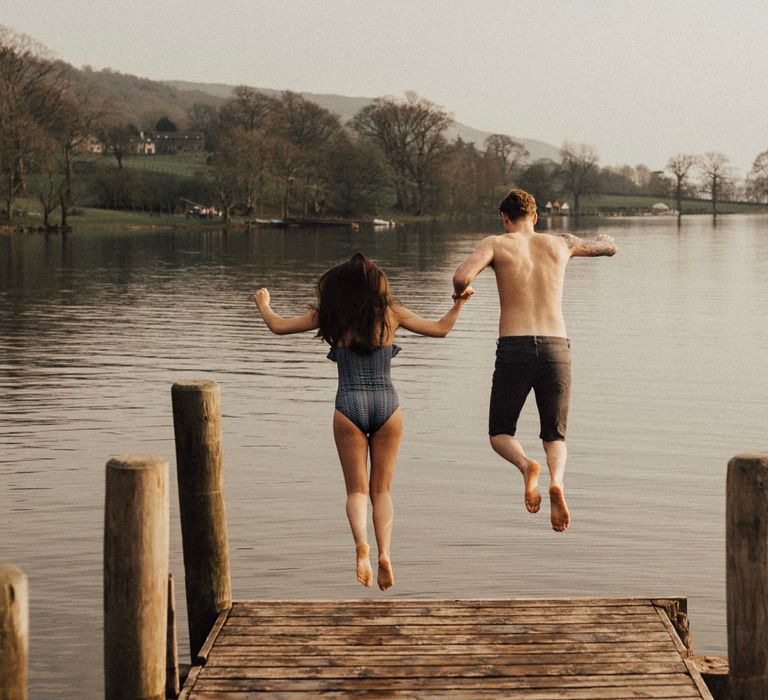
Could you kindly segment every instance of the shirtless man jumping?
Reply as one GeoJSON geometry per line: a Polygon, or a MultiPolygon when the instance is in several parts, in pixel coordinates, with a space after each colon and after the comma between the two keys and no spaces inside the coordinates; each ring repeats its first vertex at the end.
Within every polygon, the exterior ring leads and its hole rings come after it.
{"type": "Polygon", "coordinates": [[[556,235],[536,233],[534,229],[537,219],[535,198],[523,190],[513,189],[498,206],[506,234],[485,237],[474,252],[457,270],[453,278],[454,298],[461,296],[477,275],[489,265],[494,269],[501,306],[495,368],[490,401],[489,434],[493,450],[520,469],[525,481],[525,504],[528,512],[535,513],[540,509],[541,497],[538,487],[540,464],[528,458],[521,444],[515,437],[518,418],[530,389],[534,390],[539,414],[542,440],[551,480],[549,489],[552,528],[561,533],[569,527],[570,515],[564,496],[563,483],[567,454],[565,441],[571,373],[570,345],[562,311],[562,298],[566,265],[572,256],[613,256],[617,251],[611,236],[599,235],[593,240],[584,240],[570,234],[556,235]]]}

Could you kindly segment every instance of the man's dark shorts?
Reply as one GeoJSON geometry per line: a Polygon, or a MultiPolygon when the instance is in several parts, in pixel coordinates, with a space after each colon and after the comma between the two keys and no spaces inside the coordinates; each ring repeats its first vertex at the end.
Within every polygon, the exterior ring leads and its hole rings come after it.
{"type": "Polygon", "coordinates": [[[545,441],[564,440],[566,432],[571,378],[571,363],[570,342],[567,338],[546,336],[506,336],[498,338],[490,404],[489,427],[489,436],[502,434],[515,435],[519,416],[528,395],[534,389],[540,419],[540,438],[545,441]]]}

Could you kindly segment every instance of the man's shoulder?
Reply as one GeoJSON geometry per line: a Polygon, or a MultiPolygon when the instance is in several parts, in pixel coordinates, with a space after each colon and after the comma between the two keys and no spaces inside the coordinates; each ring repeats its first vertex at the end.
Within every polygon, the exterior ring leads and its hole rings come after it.
{"type": "Polygon", "coordinates": [[[480,246],[489,245],[493,245],[502,237],[496,234],[491,234],[484,237],[479,243],[480,246]]]}
{"type": "Polygon", "coordinates": [[[537,236],[540,240],[545,241],[553,245],[559,245],[572,239],[578,240],[576,237],[569,233],[553,232],[537,232],[537,236]]]}

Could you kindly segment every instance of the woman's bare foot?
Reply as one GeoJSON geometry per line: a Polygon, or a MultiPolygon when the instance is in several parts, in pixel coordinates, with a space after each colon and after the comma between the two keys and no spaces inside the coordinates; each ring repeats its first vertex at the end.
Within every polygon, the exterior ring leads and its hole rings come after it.
{"type": "Polygon", "coordinates": [[[523,472],[525,483],[525,506],[529,513],[536,513],[539,511],[541,502],[541,495],[537,485],[540,471],[540,465],[535,461],[530,461],[528,466],[523,472]]]}
{"type": "Polygon", "coordinates": [[[569,527],[570,519],[569,511],[566,503],[562,486],[558,484],[552,484],[549,488],[550,503],[551,509],[551,522],[553,530],[559,532],[563,532],[569,527]]]}
{"type": "Polygon", "coordinates": [[[377,581],[379,588],[383,591],[387,590],[394,585],[394,578],[391,563],[388,557],[384,556],[380,556],[378,560],[378,572],[377,581]]]}
{"type": "Polygon", "coordinates": [[[372,587],[373,573],[369,557],[369,544],[356,545],[356,576],[358,581],[366,587],[372,587]]]}

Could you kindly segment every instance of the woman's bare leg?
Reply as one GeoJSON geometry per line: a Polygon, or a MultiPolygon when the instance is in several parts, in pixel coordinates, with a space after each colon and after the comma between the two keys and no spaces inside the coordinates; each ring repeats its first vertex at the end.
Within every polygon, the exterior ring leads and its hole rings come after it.
{"type": "Polygon", "coordinates": [[[394,511],[391,495],[391,486],[403,429],[402,416],[399,407],[381,428],[370,437],[371,466],[370,485],[374,528],[378,549],[378,569],[377,582],[381,590],[388,590],[394,583],[390,550],[394,511]]]}
{"type": "Polygon", "coordinates": [[[356,425],[336,409],[333,420],[333,429],[335,441],[344,477],[347,496],[346,503],[346,510],[356,547],[356,577],[366,588],[372,585],[373,573],[369,557],[369,548],[367,532],[367,507],[369,492],[367,470],[367,462],[369,446],[368,438],[356,425]]]}

